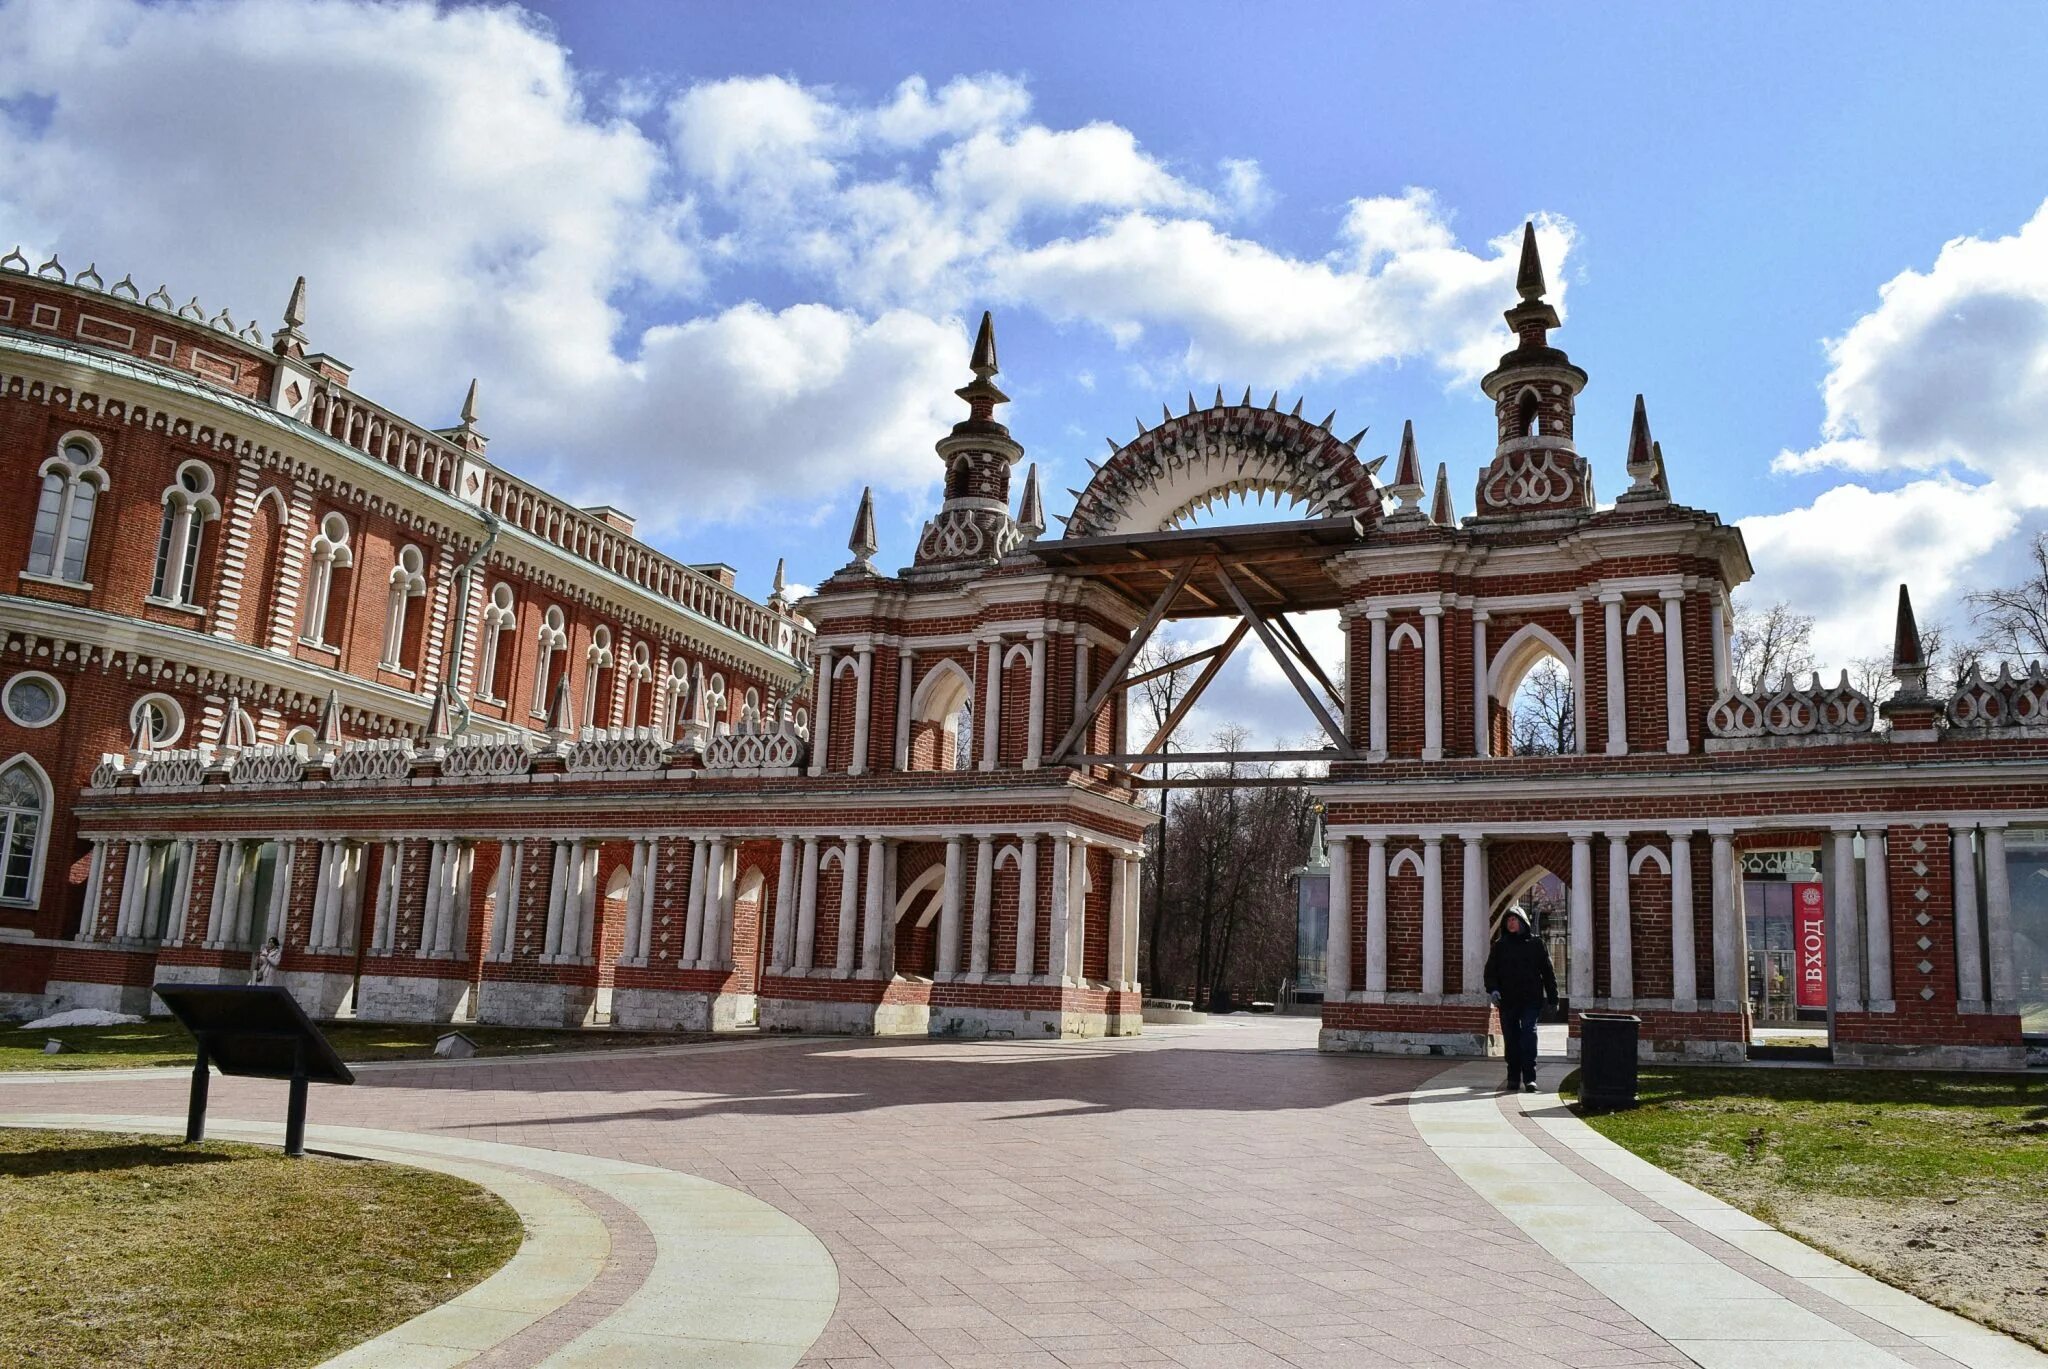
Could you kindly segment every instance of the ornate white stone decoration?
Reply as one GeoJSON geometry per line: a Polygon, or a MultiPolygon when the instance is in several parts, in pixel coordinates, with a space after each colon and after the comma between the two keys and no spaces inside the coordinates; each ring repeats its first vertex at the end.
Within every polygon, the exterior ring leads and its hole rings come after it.
{"type": "Polygon", "coordinates": [[[445,776],[469,778],[498,778],[522,775],[528,772],[534,752],[532,745],[521,739],[489,736],[466,732],[455,739],[442,756],[442,772],[445,776]]]}
{"type": "Polygon", "coordinates": [[[927,523],[920,537],[917,553],[919,561],[967,559],[998,560],[1022,542],[1024,538],[1005,512],[971,508],[944,509],[927,523]]]}
{"type": "Polygon", "coordinates": [[[196,787],[200,785],[204,774],[213,764],[212,751],[199,748],[151,751],[141,773],[140,784],[143,789],[166,789],[196,787]]]}
{"type": "Polygon", "coordinates": [[[233,765],[230,774],[230,784],[237,786],[263,786],[268,787],[295,784],[301,780],[307,757],[300,744],[288,744],[250,747],[242,750],[233,765]]]}
{"type": "Polygon", "coordinates": [[[1877,713],[1872,700],[1849,684],[1846,670],[1835,685],[1823,686],[1817,672],[1805,687],[1797,686],[1788,675],[1773,692],[1761,695],[1733,691],[1720,696],[1709,711],[1707,721],[1709,735],[1716,738],[1779,737],[1870,733],[1877,713]]]}
{"type": "Polygon", "coordinates": [[[751,729],[736,730],[711,738],[704,747],[704,765],[708,771],[755,773],[794,772],[806,760],[807,744],[792,723],[786,721],[774,732],[751,729]]]}
{"type": "Polygon", "coordinates": [[[2036,727],[2048,724],[2048,673],[2039,662],[2032,662],[2022,676],[2014,676],[2009,663],[2002,663],[1997,678],[1986,682],[1978,666],[1971,665],[1945,708],[1950,725],[1967,728],[2036,727]]]}
{"type": "Polygon", "coordinates": [[[1577,497],[1579,480],[1570,457],[1553,448],[1546,447],[1509,454],[1498,461],[1482,487],[1482,503],[1493,506],[1521,508],[1568,504],[1577,497]]]}
{"type": "Polygon", "coordinates": [[[410,738],[388,738],[349,742],[335,752],[331,765],[332,778],[337,782],[358,781],[392,783],[409,779],[415,752],[410,738]]]}
{"type": "Polygon", "coordinates": [[[573,774],[630,772],[643,773],[663,770],[667,764],[667,746],[654,728],[584,729],[578,740],[567,748],[566,770],[573,774]]]}

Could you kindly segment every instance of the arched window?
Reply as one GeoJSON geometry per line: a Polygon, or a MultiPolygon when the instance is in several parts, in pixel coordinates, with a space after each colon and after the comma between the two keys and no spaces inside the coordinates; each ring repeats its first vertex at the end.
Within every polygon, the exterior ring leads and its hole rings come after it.
{"type": "Polygon", "coordinates": [[[425,594],[423,555],[417,546],[407,545],[402,548],[391,573],[384,644],[380,665],[386,669],[407,670],[413,668],[418,622],[423,615],[412,615],[409,610],[411,601],[425,594]]]}
{"type": "Polygon", "coordinates": [[[608,692],[611,670],[615,663],[610,631],[605,625],[598,625],[593,631],[591,643],[586,653],[586,684],[583,711],[585,722],[593,727],[607,725],[600,717],[598,711],[600,703],[609,703],[608,692]]]}
{"type": "Polygon", "coordinates": [[[483,698],[502,703],[508,693],[512,661],[510,652],[505,650],[503,644],[515,625],[516,611],[514,593],[510,584],[500,583],[492,588],[489,602],[484,610],[481,631],[481,657],[478,677],[483,698]]]}
{"type": "Polygon", "coordinates": [[[567,665],[567,639],[565,614],[559,606],[549,606],[539,633],[534,697],[531,710],[536,716],[544,716],[551,705],[553,694],[567,665]]]}
{"type": "Polygon", "coordinates": [[[634,643],[626,675],[626,714],[623,724],[629,728],[650,724],[652,720],[652,676],[651,654],[648,644],[643,640],[634,643]]]}
{"type": "Polygon", "coordinates": [[[726,685],[722,673],[714,673],[707,681],[705,692],[706,712],[711,721],[711,735],[723,735],[731,730],[726,714],[726,685]]]}
{"type": "Polygon", "coordinates": [[[745,692],[741,720],[743,728],[758,730],[762,722],[759,691],[755,688],[750,686],[745,692]]]}
{"type": "Polygon", "coordinates": [[[946,771],[971,768],[973,757],[972,684],[966,672],[952,661],[941,661],[927,673],[913,692],[911,704],[911,735],[908,758],[909,768],[914,771],[946,771]]]}
{"type": "Polygon", "coordinates": [[[317,735],[314,729],[308,726],[302,725],[292,728],[283,739],[285,745],[298,747],[308,751],[316,744],[317,735]]]}
{"type": "Polygon", "coordinates": [[[1538,396],[1533,389],[1524,389],[1517,400],[1517,434],[1526,438],[1541,435],[1541,421],[1538,396]]]}
{"type": "Polygon", "coordinates": [[[40,466],[41,488],[32,535],[28,573],[82,583],[96,504],[107,485],[98,444],[82,434],[73,434],[61,440],[57,454],[40,466]]]}
{"type": "Polygon", "coordinates": [[[129,732],[131,739],[138,734],[145,714],[150,718],[150,734],[153,746],[161,747],[173,744],[182,735],[185,724],[184,711],[176,700],[160,693],[152,693],[141,698],[132,706],[129,721],[129,732]]]}
{"type": "Polygon", "coordinates": [[[165,603],[189,607],[195,603],[194,593],[205,522],[219,517],[220,507],[213,494],[214,472],[204,462],[190,461],[181,466],[174,482],[162,495],[163,510],[150,597],[165,603]]]}
{"type": "Polygon", "coordinates": [[[323,518],[320,531],[311,542],[309,571],[307,579],[304,640],[313,645],[331,647],[337,634],[330,630],[340,602],[345,602],[346,594],[334,595],[337,573],[352,565],[353,558],[349,542],[350,528],[339,512],[330,512],[323,518]]]}
{"type": "Polygon", "coordinates": [[[24,756],[0,770],[0,901],[11,903],[32,903],[35,899],[43,852],[48,791],[38,770],[24,756]]]}

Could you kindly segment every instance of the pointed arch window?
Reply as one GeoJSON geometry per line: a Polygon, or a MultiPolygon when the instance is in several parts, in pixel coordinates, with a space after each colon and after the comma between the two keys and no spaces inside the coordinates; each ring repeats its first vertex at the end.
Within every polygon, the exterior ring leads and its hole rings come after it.
{"type": "Polygon", "coordinates": [[[0,903],[33,903],[43,856],[49,800],[48,790],[34,766],[24,758],[13,762],[0,771],[0,903]]]}
{"type": "Polygon", "coordinates": [[[161,521],[150,597],[160,602],[180,606],[193,606],[205,524],[220,517],[220,506],[214,495],[214,471],[203,462],[191,461],[181,465],[174,483],[163,492],[161,521]]]}
{"type": "Polygon", "coordinates": [[[82,583],[96,505],[108,486],[98,443],[81,433],[62,438],[57,452],[39,468],[41,483],[27,570],[31,574],[82,583]]]}
{"type": "Polygon", "coordinates": [[[480,669],[478,676],[483,697],[494,702],[503,702],[510,687],[512,655],[505,647],[505,643],[516,622],[516,602],[512,586],[502,582],[492,588],[489,602],[483,613],[480,669]]]}
{"type": "Polygon", "coordinates": [[[624,725],[629,728],[650,724],[652,720],[652,684],[653,674],[650,649],[645,640],[635,641],[628,664],[625,683],[627,691],[626,697],[624,725]]]}
{"type": "Polygon", "coordinates": [[[310,563],[306,589],[307,593],[304,640],[313,645],[332,648],[337,634],[332,628],[347,594],[335,595],[338,576],[345,591],[347,582],[340,574],[353,564],[349,524],[339,512],[330,512],[323,518],[319,532],[310,545],[310,563]]]}
{"type": "Polygon", "coordinates": [[[722,673],[714,673],[707,681],[705,692],[706,712],[711,721],[711,732],[714,736],[723,735],[730,731],[729,721],[726,716],[726,684],[722,673]]]}
{"type": "Polygon", "coordinates": [[[1542,427],[1538,394],[1532,389],[1524,389],[1519,395],[1517,403],[1517,430],[1520,437],[1532,437],[1541,435],[1542,427]]]}
{"type": "Polygon", "coordinates": [[[545,716],[556,688],[567,665],[567,638],[565,613],[558,605],[547,608],[539,634],[534,695],[532,711],[535,716],[545,716]]]}
{"type": "Polygon", "coordinates": [[[417,644],[417,626],[423,615],[413,614],[410,609],[412,601],[425,595],[425,583],[423,554],[417,546],[407,545],[401,548],[390,577],[386,628],[380,667],[406,672],[412,668],[417,644]]]}
{"type": "Polygon", "coordinates": [[[586,679],[583,716],[590,726],[603,726],[598,711],[600,701],[609,702],[606,695],[612,669],[615,663],[611,635],[607,626],[599,625],[593,631],[592,640],[586,654],[586,679]]]}

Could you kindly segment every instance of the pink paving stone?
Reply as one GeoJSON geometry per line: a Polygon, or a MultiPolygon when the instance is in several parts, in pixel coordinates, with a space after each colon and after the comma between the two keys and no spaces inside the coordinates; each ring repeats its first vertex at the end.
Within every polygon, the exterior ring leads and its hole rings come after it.
{"type": "MultiPolygon", "coordinates": [[[[316,1090],[312,1121],[464,1137],[618,1158],[700,1174],[770,1202],[814,1230],[840,1265],[841,1302],[805,1365],[1158,1364],[1201,1366],[1395,1364],[1687,1364],[1679,1355],[1541,1251],[1440,1163],[1408,1123],[1407,1093],[1443,1068],[1435,1061],[1316,1054],[1313,1021],[1272,1020],[1153,1030],[1141,1039],[1061,1045],[808,1039],[767,1048],[365,1071],[357,1088],[316,1090]]],[[[0,1111],[181,1113],[186,1076],[169,1071],[159,1080],[0,1084],[0,1111]]],[[[220,1079],[213,1087],[213,1115],[271,1121],[283,1114],[282,1085],[220,1079]]]]}

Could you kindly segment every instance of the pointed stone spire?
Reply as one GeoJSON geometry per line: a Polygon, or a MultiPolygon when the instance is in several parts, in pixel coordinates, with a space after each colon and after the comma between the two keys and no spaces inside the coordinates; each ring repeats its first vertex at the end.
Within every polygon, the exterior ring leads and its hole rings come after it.
{"type": "Polygon", "coordinates": [[[1893,650],[1892,673],[1899,687],[1879,708],[1879,713],[1890,723],[1893,740],[1931,740],[1936,738],[1942,704],[1926,692],[1928,666],[1906,584],[1899,586],[1893,650]]]}
{"type": "Polygon", "coordinates": [[[1668,489],[1662,488],[1659,454],[1651,435],[1643,396],[1639,393],[1636,397],[1627,448],[1626,468],[1633,482],[1629,490],[1620,497],[1625,500],[1655,500],[1668,499],[1668,489]]]}
{"type": "Polygon", "coordinates": [[[702,661],[695,662],[690,678],[684,706],[684,719],[688,723],[706,727],[709,723],[706,678],[702,661]]]}
{"type": "Polygon", "coordinates": [[[343,744],[340,720],[340,708],[337,691],[330,689],[322,709],[316,732],[316,743],[321,749],[331,750],[343,744]]]}
{"type": "Polygon", "coordinates": [[[874,518],[872,486],[864,488],[847,548],[855,555],[854,566],[870,574],[876,573],[872,560],[879,547],[874,518]]]}
{"type": "Polygon", "coordinates": [[[1448,480],[1447,465],[1440,462],[1436,474],[1429,516],[1431,521],[1439,526],[1450,527],[1455,525],[1457,521],[1448,480]]]}
{"type": "Polygon", "coordinates": [[[475,426],[478,414],[478,380],[473,377],[469,385],[460,413],[463,427],[467,429],[475,426]]]}
{"type": "Polygon", "coordinates": [[[425,729],[424,736],[431,741],[445,741],[453,737],[450,694],[449,687],[444,683],[436,688],[425,729]]]}
{"type": "Polygon", "coordinates": [[[227,708],[224,712],[214,740],[215,750],[220,753],[237,752],[241,746],[241,732],[240,728],[243,712],[238,697],[230,696],[227,708]]]}
{"type": "Polygon", "coordinates": [[[1524,301],[1538,301],[1548,292],[1532,220],[1525,221],[1525,225],[1516,284],[1518,292],[1524,301]]]}
{"type": "Polygon", "coordinates": [[[306,278],[300,275],[296,280],[284,312],[283,325],[273,336],[273,350],[281,355],[296,357],[304,355],[306,344],[303,328],[306,318],[305,306],[306,278]]]}
{"type": "Polygon", "coordinates": [[[144,706],[137,715],[134,735],[130,753],[131,759],[145,758],[153,752],[155,746],[154,725],[156,714],[153,706],[144,706]]]}
{"type": "Polygon", "coordinates": [[[1019,531],[1024,534],[1026,540],[1034,540],[1045,532],[1046,527],[1035,462],[1029,465],[1016,522],[1019,531]]]}
{"type": "Polygon", "coordinates": [[[991,311],[984,311],[979,327],[970,362],[970,368],[980,379],[996,374],[999,369],[991,311]]]}
{"type": "Polygon", "coordinates": [[[545,730],[548,736],[559,743],[575,738],[576,724],[570,698],[567,672],[563,673],[551,697],[545,723],[545,730]]]}
{"type": "Polygon", "coordinates": [[[970,368],[975,378],[955,393],[970,405],[970,417],[954,429],[956,433],[975,431],[978,425],[993,425],[999,433],[1006,431],[992,419],[997,405],[1008,403],[1008,398],[993,382],[992,377],[998,373],[997,351],[991,312],[984,311],[970,359],[970,368]]]}
{"type": "Polygon", "coordinates": [[[767,600],[767,606],[776,611],[786,611],[790,605],[786,590],[785,559],[778,557],[771,587],[771,592],[767,600]]]}
{"type": "Polygon", "coordinates": [[[1405,421],[1396,463],[1395,478],[1386,491],[1401,502],[1393,517],[1420,517],[1424,488],[1411,420],[1405,421]]]}
{"type": "Polygon", "coordinates": [[[1893,665],[1895,673],[1902,669],[1917,669],[1924,673],[1926,666],[1923,648],[1911,602],[1907,585],[1903,583],[1899,586],[1893,655],[1893,665]]]}

